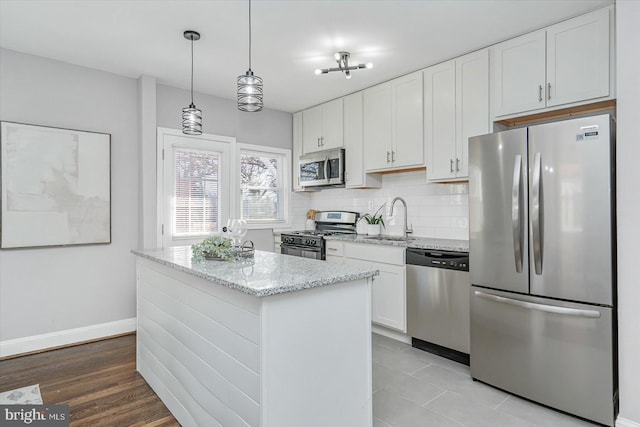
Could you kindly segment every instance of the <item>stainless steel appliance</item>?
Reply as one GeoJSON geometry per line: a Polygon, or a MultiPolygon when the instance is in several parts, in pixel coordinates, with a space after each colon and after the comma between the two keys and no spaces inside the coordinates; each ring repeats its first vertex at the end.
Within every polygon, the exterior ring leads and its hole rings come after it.
{"type": "Polygon", "coordinates": [[[615,189],[614,124],[609,114],[544,124],[469,138],[470,272],[471,286],[471,374],[474,378],[538,402],[605,425],[613,426],[618,405],[616,314],[615,189]]]}
{"type": "Polygon", "coordinates": [[[344,186],[345,182],[344,176],[345,166],[344,158],[345,154],[345,149],[331,149],[300,156],[298,170],[299,184],[303,187],[334,186],[344,186]]]}
{"type": "Polygon", "coordinates": [[[326,248],[324,236],[336,234],[354,234],[356,231],[356,224],[360,214],[355,212],[337,211],[322,211],[316,213],[315,218],[316,230],[295,231],[290,233],[283,233],[281,236],[281,253],[291,255],[322,260],[326,260],[326,248]]]}
{"type": "Polygon", "coordinates": [[[407,332],[412,338],[412,346],[469,365],[469,254],[465,252],[456,252],[410,248],[406,248],[407,332]]]}

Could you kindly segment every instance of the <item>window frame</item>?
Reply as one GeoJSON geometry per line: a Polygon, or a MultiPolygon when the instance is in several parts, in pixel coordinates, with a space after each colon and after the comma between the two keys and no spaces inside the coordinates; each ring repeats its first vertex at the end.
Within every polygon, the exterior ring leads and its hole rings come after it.
{"type": "Polygon", "coordinates": [[[281,192],[282,200],[281,198],[283,220],[247,220],[247,225],[249,229],[261,229],[284,228],[291,226],[291,194],[292,190],[291,179],[291,150],[281,148],[259,145],[236,142],[235,159],[234,163],[236,168],[234,174],[235,178],[234,187],[238,196],[234,204],[234,214],[237,219],[241,217],[242,190],[241,185],[241,163],[242,155],[246,153],[254,153],[259,155],[274,156],[281,156],[282,160],[279,168],[280,182],[278,187],[281,192]]]}

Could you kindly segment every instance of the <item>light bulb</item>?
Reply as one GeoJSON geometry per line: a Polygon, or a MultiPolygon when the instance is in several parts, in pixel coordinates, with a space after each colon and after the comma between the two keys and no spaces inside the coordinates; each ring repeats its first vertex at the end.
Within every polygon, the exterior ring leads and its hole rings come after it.
{"type": "Polygon", "coordinates": [[[350,71],[347,70],[345,73],[346,74],[346,78],[349,79],[351,78],[351,74],[350,71]]]}
{"type": "Polygon", "coordinates": [[[341,54],[338,52],[337,51],[334,55],[334,57],[336,61],[340,61],[341,57],[341,54]]]}
{"type": "Polygon", "coordinates": [[[373,64],[370,62],[366,64],[366,68],[369,69],[373,68],[373,64]]]}
{"type": "Polygon", "coordinates": [[[316,69],[315,71],[315,75],[320,75],[322,72],[322,70],[320,69],[316,69]]]}

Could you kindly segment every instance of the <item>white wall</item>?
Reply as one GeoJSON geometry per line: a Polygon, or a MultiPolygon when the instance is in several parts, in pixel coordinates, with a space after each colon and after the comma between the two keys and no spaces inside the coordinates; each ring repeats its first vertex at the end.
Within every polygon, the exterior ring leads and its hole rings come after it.
{"type": "MultiPolygon", "coordinates": [[[[383,175],[383,184],[381,189],[329,189],[314,193],[309,193],[307,206],[300,203],[294,211],[294,219],[303,223],[307,209],[312,208],[318,210],[344,210],[373,214],[385,201],[388,205],[381,211],[386,215],[392,199],[398,195],[407,202],[407,222],[413,225],[414,236],[424,237],[468,240],[469,227],[468,210],[468,183],[450,184],[426,184],[425,171],[414,171],[383,175]],[[371,202],[374,209],[368,209],[371,202]]],[[[402,234],[403,222],[403,205],[397,201],[394,211],[394,221],[385,216],[385,227],[383,234],[402,234]]]]}
{"type": "Polygon", "coordinates": [[[618,0],[616,8],[617,24],[617,88],[618,92],[617,107],[617,170],[618,270],[619,355],[620,403],[620,417],[640,424],[640,313],[638,306],[640,302],[640,270],[638,263],[640,236],[640,192],[637,187],[640,180],[640,169],[638,163],[640,156],[640,137],[638,131],[638,120],[640,116],[640,3],[636,0],[618,0]]]}
{"type": "MultiPolygon", "coordinates": [[[[237,142],[291,149],[292,145],[292,114],[266,108],[259,112],[251,113],[238,111],[236,102],[218,97],[195,93],[194,98],[195,105],[203,111],[203,132],[211,134],[236,137],[237,142]]],[[[181,129],[181,109],[190,103],[190,91],[162,85],[157,85],[157,126],[176,129],[181,129]]]]}
{"type": "Polygon", "coordinates": [[[81,246],[53,248],[0,250],[0,341],[70,329],[135,317],[135,263],[130,250],[138,245],[138,202],[136,80],[69,64],[2,49],[0,53],[0,120],[32,124],[111,133],[111,179],[112,243],[108,245],[81,246]]]}

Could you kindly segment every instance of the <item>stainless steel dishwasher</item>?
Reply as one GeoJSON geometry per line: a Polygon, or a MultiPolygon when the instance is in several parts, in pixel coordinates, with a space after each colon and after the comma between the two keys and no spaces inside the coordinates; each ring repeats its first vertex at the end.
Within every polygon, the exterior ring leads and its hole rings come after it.
{"type": "Polygon", "coordinates": [[[469,365],[470,322],[469,293],[469,256],[467,252],[458,252],[410,248],[406,248],[407,299],[407,332],[412,338],[412,346],[469,365]]]}

